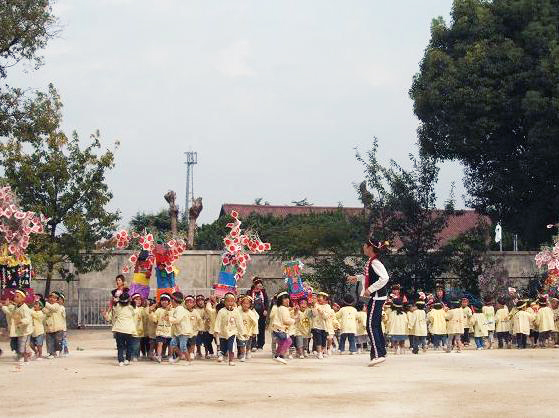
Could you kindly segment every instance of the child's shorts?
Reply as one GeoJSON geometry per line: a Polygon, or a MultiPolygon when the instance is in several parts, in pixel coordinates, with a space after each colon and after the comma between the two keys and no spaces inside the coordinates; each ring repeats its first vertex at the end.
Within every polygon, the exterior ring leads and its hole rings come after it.
{"type": "Polygon", "coordinates": [[[35,337],[31,336],[31,345],[34,346],[38,347],[42,347],[44,343],[45,336],[46,335],[42,334],[35,337]]]}
{"type": "Polygon", "coordinates": [[[157,336],[156,337],[156,341],[157,343],[170,344],[172,339],[171,337],[157,336]]]}
{"type": "Polygon", "coordinates": [[[403,342],[407,340],[408,336],[406,335],[391,335],[390,337],[392,342],[403,342]]]}
{"type": "Polygon", "coordinates": [[[226,339],[224,338],[220,338],[220,347],[219,347],[222,354],[232,353],[234,352],[234,348],[236,337],[234,335],[226,339]]]}
{"type": "Polygon", "coordinates": [[[188,349],[188,344],[191,337],[190,337],[186,335],[179,335],[172,338],[170,346],[174,347],[178,347],[180,352],[185,353],[188,349]]]}
{"type": "Polygon", "coordinates": [[[17,352],[18,354],[22,354],[26,353],[29,346],[30,336],[31,335],[26,335],[28,336],[23,336],[17,337],[17,352]]]}
{"type": "Polygon", "coordinates": [[[368,342],[368,335],[359,335],[357,336],[356,337],[356,343],[359,344],[367,344],[368,342]]]}
{"type": "Polygon", "coordinates": [[[306,346],[306,342],[311,338],[309,338],[302,336],[294,336],[293,338],[295,347],[298,349],[305,348],[306,346]]]}
{"type": "Polygon", "coordinates": [[[247,346],[248,340],[245,340],[237,339],[237,345],[239,348],[243,348],[247,346]]]}
{"type": "Polygon", "coordinates": [[[327,337],[328,335],[326,330],[318,329],[313,329],[311,330],[313,338],[313,339],[316,345],[319,346],[325,347],[327,343],[327,337]]]}

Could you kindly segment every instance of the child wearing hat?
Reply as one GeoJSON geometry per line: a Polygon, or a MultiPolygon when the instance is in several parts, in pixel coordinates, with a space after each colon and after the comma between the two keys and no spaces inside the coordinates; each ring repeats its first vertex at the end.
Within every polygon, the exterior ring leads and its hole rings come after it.
{"type": "Polygon", "coordinates": [[[250,358],[252,337],[258,334],[258,327],[259,315],[252,307],[252,296],[246,295],[241,298],[241,302],[239,308],[243,325],[243,334],[238,336],[237,343],[239,355],[238,356],[240,361],[243,362],[250,358]]]}
{"type": "Polygon", "coordinates": [[[324,351],[327,346],[327,340],[328,334],[327,327],[328,318],[333,315],[333,311],[329,304],[327,303],[329,295],[324,292],[319,292],[317,295],[316,303],[313,302],[312,311],[312,327],[311,332],[313,337],[313,341],[316,345],[316,353],[318,359],[324,359],[324,351]]]}
{"type": "Polygon", "coordinates": [[[475,306],[476,310],[470,319],[470,327],[473,331],[474,335],[474,338],[477,350],[484,350],[484,341],[488,335],[488,331],[486,321],[486,316],[483,312],[481,303],[475,306]]]}
{"type": "Polygon", "coordinates": [[[395,299],[392,303],[392,307],[393,309],[390,314],[390,325],[388,329],[388,333],[390,337],[394,354],[403,354],[405,351],[405,342],[408,336],[408,317],[404,311],[402,299],[395,299]]]}
{"type": "Polygon", "coordinates": [[[61,348],[61,355],[65,357],[69,355],[69,350],[67,330],[67,322],[65,306],[65,294],[61,291],[57,291],[59,298],[59,303],[61,307],[61,311],[63,331],[62,335],[61,348]]]}
{"type": "Polygon", "coordinates": [[[220,352],[218,359],[218,362],[222,362],[227,355],[230,366],[235,366],[235,352],[234,354],[235,341],[238,335],[244,334],[242,319],[239,311],[235,308],[236,298],[233,293],[226,293],[224,296],[224,307],[218,311],[214,330],[220,342],[219,346],[220,352]]]}
{"type": "Polygon", "coordinates": [[[423,351],[426,351],[425,341],[428,333],[427,326],[427,319],[425,309],[425,301],[422,299],[418,299],[410,310],[408,317],[409,321],[408,327],[410,331],[410,335],[412,338],[412,350],[413,354],[419,354],[419,346],[421,345],[423,351]]]}
{"type": "Polygon", "coordinates": [[[311,311],[308,306],[308,299],[301,299],[294,307],[294,316],[296,317],[294,337],[296,350],[297,354],[300,359],[308,357],[307,352],[311,335],[311,311]]]}
{"type": "Polygon", "coordinates": [[[461,339],[464,334],[464,322],[465,314],[463,309],[459,300],[452,300],[450,304],[451,308],[446,312],[447,328],[448,341],[447,344],[447,353],[450,353],[455,346],[459,354],[463,346],[461,340],[461,339]]]}
{"type": "Polygon", "coordinates": [[[539,335],[539,339],[540,347],[545,348],[548,343],[551,342],[551,334],[555,329],[554,314],[552,309],[548,305],[546,297],[540,297],[539,302],[540,307],[535,317],[535,324],[537,328],[539,335]]]}
{"type": "Polygon", "coordinates": [[[138,361],[140,354],[140,345],[141,341],[145,334],[144,327],[144,321],[146,314],[146,312],[143,306],[143,301],[141,296],[139,293],[135,293],[130,297],[131,301],[134,312],[133,318],[135,326],[134,331],[130,339],[131,348],[132,354],[132,361],[138,361]]]}
{"type": "Polygon", "coordinates": [[[346,294],[343,298],[343,307],[335,314],[340,326],[340,332],[339,351],[342,355],[345,351],[345,343],[347,339],[348,341],[350,354],[354,356],[357,352],[355,337],[357,332],[357,309],[353,306],[354,300],[353,295],[346,294]]]}
{"type": "Polygon", "coordinates": [[[129,365],[132,357],[132,348],[131,339],[136,329],[134,317],[134,308],[129,304],[130,300],[128,293],[123,293],[119,296],[117,305],[114,304],[104,313],[105,319],[113,324],[112,331],[114,333],[117,345],[117,353],[118,365],[121,366],[129,365]]]}
{"type": "Polygon", "coordinates": [[[29,346],[30,338],[33,332],[33,322],[30,308],[25,302],[26,295],[25,291],[17,289],[14,294],[13,299],[15,307],[12,314],[12,318],[14,322],[15,332],[15,336],[17,339],[17,355],[18,361],[27,363],[30,359],[29,346]]]}
{"type": "Polygon", "coordinates": [[[62,342],[65,325],[64,311],[63,307],[59,304],[60,296],[57,292],[51,292],[48,297],[48,300],[45,304],[43,311],[45,315],[45,320],[46,342],[48,355],[47,359],[52,359],[59,356],[62,349],[62,342]]]}
{"type": "Polygon", "coordinates": [[[530,333],[530,324],[532,321],[533,314],[527,311],[526,301],[518,301],[516,305],[517,310],[514,315],[513,322],[513,332],[516,336],[517,345],[518,349],[527,349],[527,340],[530,333]]]}
{"type": "Polygon", "coordinates": [[[502,350],[505,346],[505,343],[508,348],[511,348],[511,323],[509,315],[509,311],[507,306],[504,300],[497,300],[497,310],[495,314],[495,331],[498,341],[498,348],[502,350]]]}
{"type": "Polygon", "coordinates": [[[495,319],[495,309],[493,305],[493,299],[489,298],[485,298],[483,308],[482,306],[482,311],[485,316],[487,329],[488,333],[487,339],[488,343],[488,348],[491,349],[493,348],[493,343],[495,330],[496,326],[495,319]]]}
{"type": "Polygon", "coordinates": [[[439,350],[442,345],[443,349],[446,344],[447,340],[447,328],[446,313],[442,302],[436,301],[432,306],[432,308],[427,315],[427,319],[430,331],[432,338],[433,345],[435,350],[439,350]]]}
{"type": "Polygon", "coordinates": [[[185,298],[181,292],[174,292],[171,296],[172,311],[169,316],[169,321],[171,324],[173,336],[170,345],[172,353],[169,357],[169,362],[173,364],[180,360],[185,361],[185,365],[191,365],[191,359],[188,342],[196,338],[195,328],[191,316],[183,304],[188,299],[191,303],[194,300],[192,296],[188,295],[185,298]]]}
{"type": "Polygon", "coordinates": [[[10,339],[10,348],[13,353],[15,353],[17,359],[17,339],[13,317],[13,313],[15,309],[15,305],[12,300],[4,299],[0,300],[0,304],[5,315],[7,324],[8,332],[10,339]]]}
{"type": "Polygon", "coordinates": [[[31,348],[35,354],[35,360],[42,360],[42,350],[44,342],[45,334],[45,330],[44,323],[45,315],[42,310],[44,306],[43,302],[40,300],[36,300],[33,306],[33,309],[31,313],[32,317],[33,325],[33,332],[31,335],[31,340],[30,342],[31,348]]]}
{"type": "Polygon", "coordinates": [[[463,318],[464,330],[461,339],[462,344],[469,347],[470,341],[470,320],[473,314],[472,310],[469,305],[469,299],[464,296],[461,300],[461,305],[463,312],[463,318]]]}
{"type": "Polygon", "coordinates": [[[282,292],[277,295],[277,313],[271,326],[272,333],[277,342],[276,354],[275,355],[274,360],[283,364],[287,364],[285,356],[288,352],[291,345],[292,341],[288,334],[289,327],[296,323],[297,318],[293,317],[289,309],[290,300],[288,292],[282,292]]]}
{"type": "Polygon", "coordinates": [[[171,295],[167,293],[163,293],[160,297],[159,306],[150,307],[150,318],[156,325],[156,350],[155,361],[161,363],[164,351],[170,344],[172,337],[172,326],[170,320],[169,320],[172,313],[171,300],[171,295]]]}

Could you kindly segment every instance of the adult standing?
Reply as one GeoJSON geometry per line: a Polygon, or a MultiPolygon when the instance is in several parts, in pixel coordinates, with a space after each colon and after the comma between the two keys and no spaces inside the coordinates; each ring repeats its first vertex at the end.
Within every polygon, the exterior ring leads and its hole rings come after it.
{"type": "Polygon", "coordinates": [[[366,329],[371,342],[370,360],[369,367],[378,365],[386,360],[386,345],[381,325],[383,304],[387,301],[388,291],[388,286],[389,276],[384,266],[378,257],[381,252],[386,249],[388,242],[377,241],[370,238],[367,242],[363,244],[363,252],[368,258],[363,275],[351,276],[346,279],[351,283],[361,282],[362,286],[361,296],[369,299],[368,304],[366,329]]]}
{"type": "Polygon", "coordinates": [[[257,277],[254,277],[251,289],[246,293],[253,298],[254,309],[259,314],[258,327],[258,335],[256,339],[256,343],[252,346],[259,350],[262,350],[265,344],[266,319],[268,312],[269,301],[261,279],[257,277]]]}

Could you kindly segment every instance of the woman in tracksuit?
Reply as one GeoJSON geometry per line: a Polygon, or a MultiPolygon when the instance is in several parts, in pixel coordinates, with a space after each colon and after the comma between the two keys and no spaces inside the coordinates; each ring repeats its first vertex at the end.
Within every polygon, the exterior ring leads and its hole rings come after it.
{"type": "Polygon", "coordinates": [[[388,294],[388,286],[389,276],[383,264],[378,258],[379,253],[387,247],[388,243],[369,239],[363,246],[363,253],[370,258],[366,264],[364,274],[362,275],[348,277],[348,281],[352,283],[360,282],[362,285],[361,297],[370,298],[368,303],[366,328],[371,342],[370,361],[368,365],[370,367],[380,364],[386,360],[386,354],[385,341],[381,326],[382,314],[383,305],[386,301],[388,294]]]}

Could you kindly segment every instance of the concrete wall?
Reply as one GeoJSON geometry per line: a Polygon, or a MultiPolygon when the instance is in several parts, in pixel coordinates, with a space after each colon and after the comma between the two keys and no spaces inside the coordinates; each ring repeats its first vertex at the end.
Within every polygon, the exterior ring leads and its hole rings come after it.
{"type": "MultiPolygon", "coordinates": [[[[177,282],[181,289],[210,288],[217,280],[221,264],[221,251],[188,251],[175,263],[179,270],[177,282]]],[[[68,284],[62,281],[55,281],[51,288],[64,290],[71,305],[76,300],[78,287],[84,289],[112,289],[114,285],[114,278],[127,263],[130,252],[122,252],[114,254],[105,270],[81,275],[78,281],[68,284]]],[[[282,261],[268,254],[252,255],[252,261],[249,265],[245,278],[239,283],[239,287],[244,288],[250,287],[252,277],[257,276],[261,277],[270,293],[276,290],[283,284],[282,275],[282,261]]],[[[504,266],[508,271],[510,277],[516,279],[520,282],[527,282],[530,278],[537,277],[540,273],[535,264],[534,259],[536,252],[490,252],[489,256],[502,260],[504,266]]],[[[33,280],[34,288],[41,293],[44,289],[44,280],[33,280]]],[[[152,274],[151,285],[155,288],[155,278],[152,274]]]]}

